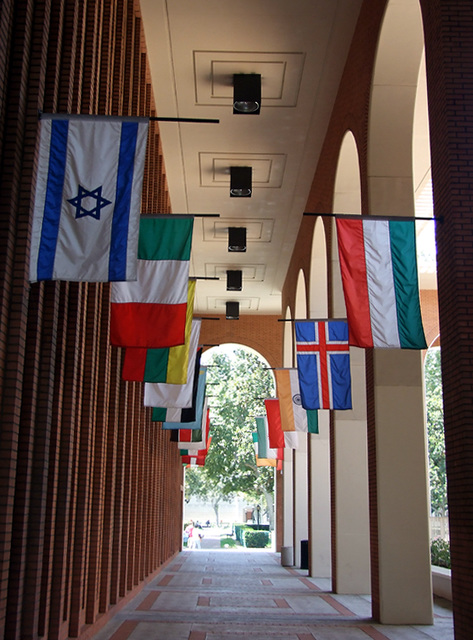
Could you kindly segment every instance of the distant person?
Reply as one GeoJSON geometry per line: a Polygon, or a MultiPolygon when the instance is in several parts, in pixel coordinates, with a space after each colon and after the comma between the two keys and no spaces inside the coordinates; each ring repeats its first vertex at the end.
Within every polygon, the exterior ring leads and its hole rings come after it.
{"type": "Polygon", "coordinates": [[[193,526],[192,532],[189,539],[188,548],[195,549],[201,549],[201,540],[204,536],[196,525],[194,528],[193,526]]]}
{"type": "Polygon", "coordinates": [[[193,520],[190,520],[189,524],[187,526],[184,531],[184,537],[185,541],[187,538],[187,544],[188,548],[192,548],[193,540],[192,536],[194,528],[194,524],[193,520]]]}

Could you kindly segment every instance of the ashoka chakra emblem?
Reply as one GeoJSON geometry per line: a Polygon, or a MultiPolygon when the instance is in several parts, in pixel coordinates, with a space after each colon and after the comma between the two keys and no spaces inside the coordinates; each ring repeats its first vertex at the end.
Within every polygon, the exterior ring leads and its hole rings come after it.
{"type": "Polygon", "coordinates": [[[295,394],[292,398],[294,404],[299,405],[301,405],[302,404],[301,399],[301,395],[299,394],[295,394]]]}

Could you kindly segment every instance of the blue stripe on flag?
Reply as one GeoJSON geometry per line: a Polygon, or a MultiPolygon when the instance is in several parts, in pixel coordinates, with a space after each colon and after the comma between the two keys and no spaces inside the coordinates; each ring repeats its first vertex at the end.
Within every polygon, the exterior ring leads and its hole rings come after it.
{"type": "MultiPolygon", "coordinates": [[[[303,408],[318,409],[322,404],[319,395],[319,385],[317,365],[318,357],[314,354],[305,354],[303,355],[297,354],[297,364],[299,384],[302,404],[303,408]]],[[[316,326],[315,322],[295,322],[296,342],[315,342],[316,338],[316,326]]]]}
{"type": "Polygon", "coordinates": [[[352,408],[351,389],[350,357],[349,353],[343,354],[330,354],[330,371],[331,377],[332,405],[334,409],[343,410],[348,410],[352,408]]]}
{"type": "Polygon", "coordinates": [[[127,253],[128,231],[134,171],[135,154],[138,128],[138,122],[123,122],[122,126],[117,174],[116,198],[112,223],[109,265],[109,281],[126,281],[127,253]]]}
{"type": "Polygon", "coordinates": [[[67,120],[53,120],[51,124],[51,131],[48,173],[41,236],[38,252],[37,280],[52,279],[61,213],[66,161],[68,130],[69,124],[67,120]]]}

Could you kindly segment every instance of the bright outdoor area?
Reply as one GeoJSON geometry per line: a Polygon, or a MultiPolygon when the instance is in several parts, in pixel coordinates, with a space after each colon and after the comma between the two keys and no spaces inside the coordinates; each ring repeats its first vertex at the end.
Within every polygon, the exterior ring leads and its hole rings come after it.
{"type": "Polygon", "coordinates": [[[271,548],[273,543],[274,521],[274,489],[277,461],[273,452],[266,447],[265,459],[261,456],[262,448],[267,444],[257,440],[256,418],[265,416],[264,398],[276,397],[274,376],[267,362],[254,351],[236,344],[227,344],[204,352],[201,364],[207,367],[206,388],[210,418],[211,442],[204,466],[189,466],[185,471],[184,546],[191,548],[271,548]]]}

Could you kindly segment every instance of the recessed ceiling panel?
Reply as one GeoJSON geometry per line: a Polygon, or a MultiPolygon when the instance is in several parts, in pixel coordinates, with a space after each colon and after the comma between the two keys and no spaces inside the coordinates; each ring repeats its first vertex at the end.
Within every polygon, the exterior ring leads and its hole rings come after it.
{"type": "Polygon", "coordinates": [[[257,311],[259,307],[259,298],[247,298],[236,296],[234,292],[228,292],[233,295],[226,297],[207,297],[208,310],[214,311],[222,313],[225,309],[227,301],[238,301],[240,306],[240,310],[251,311],[257,311]]]}
{"type": "Polygon", "coordinates": [[[247,242],[263,242],[267,243],[271,242],[274,224],[274,220],[270,219],[241,219],[233,218],[229,219],[215,218],[202,218],[203,228],[203,237],[204,241],[228,241],[228,229],[231,227],[246,227],[247,231],[247,242]]]}
{"type": "Polygon", "coordinates": [[[258,187],[275,188],[280,188],[282,184],[286,161],[286,154],[242,153],[200,152],[199,161],[201,177],[201,186],[210,187],[227,187],[230,183],[230,166],[252,166],[252,183],[258,187]]]}
{"type": "Polygon", "coordinates": [[[205,275],[208,277],[217,277],[223,280],[226,279],[226,274],[227,270],[231,270],[237,268],[242,271],[242,277],[243,281],[263,282],[266,268],[264,264],[229,264],[231,263],[223,264],[205,263],[205,275]]]}
{"type": "Polygon", "coordinates": [[[276,106],[285,107],[295,107],[297,103],[304,64],[305,54],[300,52],[246,52],[224,51],[194,51],[194,57],[196,100],[196,105],[231,105],[233,97],[233,75],[239,73],[257,73],[261,75],[261,100],[264,107],[276,106]]]}

